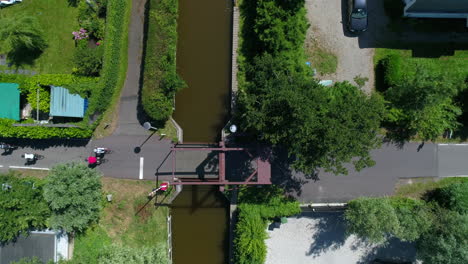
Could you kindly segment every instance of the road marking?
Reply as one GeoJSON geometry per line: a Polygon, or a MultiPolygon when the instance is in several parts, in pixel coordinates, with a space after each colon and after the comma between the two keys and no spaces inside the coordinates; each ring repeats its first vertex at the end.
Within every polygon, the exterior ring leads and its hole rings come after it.
{"type": "Polygon", "coordinates": [[[44,168],[34,167],[18,166],[9,166],[9,168],[16,169],[24,169],[39,170],[51,170],[48,168],[44,168]]]}
{"type": "Polygon", "coordinates": [[[5,166],[1,165],[0,164],[0,168],[3,168],[5,166]]]}
{"type": "Polygon", "coordinates": [[[445,143],[441,144],[437,144],[440,146],[468,146],[468,144],[464,143],[456,144],[448,144],[445,143]]]}
{"type": "Polygon", "coordinates": [[[140,161],[139,174],[139,178],[140,180],[143,179],[143,172],[144,158],[142,157],[140,157],[140,161]]]}

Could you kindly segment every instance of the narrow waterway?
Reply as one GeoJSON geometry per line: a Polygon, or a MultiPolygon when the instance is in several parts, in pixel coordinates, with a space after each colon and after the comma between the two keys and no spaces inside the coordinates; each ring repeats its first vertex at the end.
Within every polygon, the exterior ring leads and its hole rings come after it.
{"type": "Polygon", "coordinates": [[[184,142],[217,142],[220,137],[220,132],[226,121],[229,110],[229,104],[231,49],[232,0],[179,0],[178,36],[177,59],[177,66],[179,74],[189,86],[177,94],[176,99],[174,118],[182,128],[184,132],[184,142]]]}
{"type": "Polygon", "coordinates": [[[210,186],[184,186],[183,190],[177,197],[172,204],[171,209],[173,229],[173,264],[227,264],[228,232],[228,204],[226,198],[218,191],[218,187],[210,186]]]}

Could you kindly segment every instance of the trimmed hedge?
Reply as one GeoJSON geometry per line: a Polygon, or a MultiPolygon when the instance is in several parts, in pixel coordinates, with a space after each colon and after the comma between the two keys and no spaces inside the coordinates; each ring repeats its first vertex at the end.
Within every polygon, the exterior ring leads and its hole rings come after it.
{"type": "Polygon", "coordinates": [[[298,202],[287,198],[282,193],[282,189],[275,186],[266,186],[260,189],[254,188],[244,188],[239,195],[238,220],[236,227],[236,236],[234,240],[234,251],[235,263],[244,264],[263,264],[266,258],[267,250],[264,240],[268,237],[266,230],[268,222],[272,219],[285,216],[290,216],[301,212],[298,202]]]}
{"type": "Polygon", "coordinates": [[[20,127],[16,127],[12,125],[17,122],[10,119],[0,119],[0,137],[7,138],[22,138],[37,139],[60,138],[88,138],[92,136],[93,130],[87,127],[77,128],[69,128],[47,127],[42,126],[20,127]]]}
{"type": "Polygon", "coordinates": [[[172,101],[176,93],[186,85],[183,81],[177,74],[176,69],[177,23],[178,13],[178,0],[150,0],[148,3],[148,30],[147,35],[148,37],[145,50],[143,80],[142,99],[142,105],[147,115],[151,118],[158,121],[167,121],[172,114],[173,110],[173,105],[172,101]]]}

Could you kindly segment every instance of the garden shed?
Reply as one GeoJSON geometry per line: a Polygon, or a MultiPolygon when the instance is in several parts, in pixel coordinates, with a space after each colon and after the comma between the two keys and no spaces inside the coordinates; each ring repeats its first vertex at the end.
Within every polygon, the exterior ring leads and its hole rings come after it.
{"type": "Polygon", "coordinates": [[[0,94],[2,95],[2,99],[0,105],[0,118],[7,118],[16,120],[20,120],[20,96],[19,85],[14,83],[0,83],[0,94]]]}
{"type": "Polygon", "coordinates": [[[68,89],[61,87],[51,86],[50,115],[50,116],[83,118],[85,111],[87,107],[87,100],[82,98],[80,95],[74,94],[69,93],[68,89]]]}

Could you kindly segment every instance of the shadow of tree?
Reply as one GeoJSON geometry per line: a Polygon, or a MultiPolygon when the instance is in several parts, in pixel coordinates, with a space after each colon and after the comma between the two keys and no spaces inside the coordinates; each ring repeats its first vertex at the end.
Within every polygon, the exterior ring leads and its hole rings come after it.
{"type": "Polygon", "coordinates": [[[309,251],[305,254],[308,256],[319,256],[324,253],[330,250],[335,250],[343,246],[347,238],[346,233],[346,227],[342,212],[326,212],[318,213],[314,212],[312,213],[307,213],[308,215],[300,217],[312,217],[318,219],[318,222],[315,226],[311,227],[317,230],[313,236],[313,242],[310,246],[309,251]]]}
{"type": "Polygon", "coordinates": [[[7,57],[10,64],[17,68],[18,68],[24,65],[34,65],[36,59],[40,57],[43,52],[42,50],[36,49],[31,50],[23,46],[17,46],[7,54],[7,57]]]}
{"type": "MultiPolygon", "coordinates": [[[[286,150],[279,148],[274,148],[272,152],[271,161],[272,166],[271,169],[271,180],[273,184],[281,186],[284,190],[288,193],[294,194],[298,196],[302,193],[302,185],[308,183],[308,181],[294,176],[296,173],[291,167],[294,159],[291,157],[289,157],[286,150]]],[[[311,176],[307,176],[309,177],[304,178],[311,178],[311,176]]]]}
{"type": "Polygon", "coordinates": [[[390,261],[401,264],[408,264],[413,263],[416,259],[416,253],[415,244],[410,242],[405,242],[400,240],[396,238],[390,238],[384,243],[380,245],[372,247],[367,251],[365,253],[357,263],[358,264],[367,264],[377,259],[383,262],[386,261],[390,261]]]}

